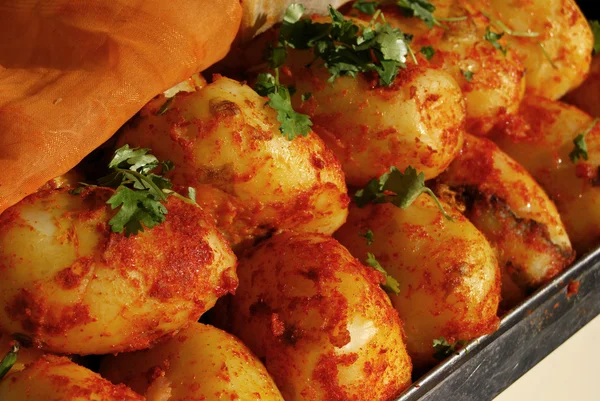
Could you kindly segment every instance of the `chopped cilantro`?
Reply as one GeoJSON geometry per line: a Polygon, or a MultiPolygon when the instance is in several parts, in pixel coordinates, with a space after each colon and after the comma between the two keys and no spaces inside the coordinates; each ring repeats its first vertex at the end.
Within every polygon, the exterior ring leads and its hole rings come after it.
{"type": "Polygon", "coordinates": [[[596,118],[588,128],[584,132],[579,134],[575,137],[573,141],[574,145],[574,149],[570,152],[569,157],[572,162],[575,163],[580,159],[587,161],[588,159],[588,150],[587,145],[585,141],[585,137],[595,126],[600,119],[596,118]]]}
{"type": "Polygon", "coordinates": [[[487,26],[486,29],[485,36],[484,34],[484,39],[492,44],[494,48],[498,49],[500,51],[506,56],[508,48],[506,47],[502,47],[502,45],[497,41],[500,40],[504,35],[504,33],[496,33],[492,31],[491,30],[490,26],[487,26]]]}
{"type": "Polygon", "coordinates": [[[396,206],[406,210],[416,199],[420,194],[425,193],[431,196],[445,217],[449,220],[453,220],[451,216],[447,214],[442,205],[431,189],[425,186],[425,178],[424,173],[417,173],[417,170],[410,166],[406,168],[404,173],[400,172],[396,167],[392,166],[388,172],[383,174],[381,177],[370,180],[364,188],[357,191],[354,196],[354,200],[358,207],[363,207],[371,203],[391,203],[396,206]]]}
{"type": "Polygon", "coordinates": [[[374,241],[374,234],[372,230],[369,229],[368,228],[364,234],[360,233],[359,232],[359,236],[366,238],[367,246],[370,246],[374,241]]]}
{"type": "Polygon", "coordinates": [[[378,2],[376,1],[363,0],[359,0],[355,2],[354,3],[352,7],[352,8],[357,9],[362,12],[369,15],[374,15],[376,11],[378,6],[378,2]]]}
{"type": "Polygon", "coordinates": [[[303,93],[301,97],[302,102],[306,102],[308,100],[312,97],[312,93],[308,92],[304,93],[303,93]]]}
{"type": "Polygon", "coordinates": [[[168,98],[159,109],[156,114],[157,115],[159,116],[165,114],[175,98],[175,96],[168,98]]]}
{"type": "Polygon", "coordinates": [[[461,71],[467,82],[471,82],[473,77],[473,72],[471,71],[465,70],[461,70],[461,71]]]}
{"type": "Polygon", "coordinates": [[[596,20],[590,20],[589,23],[593,33],[594,38],[594,42],[593,53],[596,54],[600,53],[600,22],[596,20]]]}
{"type": "Polygon", "coordinates": [[[433,347],[435,351],[433,355],[436,359],[440,361],[445,359],[457,350],[457,347],[461,347],[465,345],[466,341],[460,340],[452,344],[450,344],[443,336],[438,339],[433,339],[433,347]]]}
{"type": "Polygon", "coordinates": [[[416,17],[420,19],[431,29],[434,25],[439,25],[433,14],[436,8],[433,4],[426,0],[398,0],[396,4],[397,4],[405,15],[411,17],[416,17]]]}
{"type": "Polygon", "coordinates": [[[431,46],[425,46],[420,49],[420,53],[422,53],[427,60],[431,60],[431,58],[435,55],[435,51],[433,47],[431,46]]]}
{"type": "Polygon", "coordinates": [[[0,379],[2,379],[10,370],[14,365],[16,363],[18,354],[20,347],[19,343],[15,342],[11,349],[3,358],[0,362],[0,379]]]}
{"type": "Polygon", "coordinates": [[[382,285],[383,289],[387,292],[397,295],[400,293],[399,282],[395,278],[388,274],[386,270],[380,264],[372,253],[367,253],[366,263],[373,268],[383,274],[385,281],[382,285]]]}

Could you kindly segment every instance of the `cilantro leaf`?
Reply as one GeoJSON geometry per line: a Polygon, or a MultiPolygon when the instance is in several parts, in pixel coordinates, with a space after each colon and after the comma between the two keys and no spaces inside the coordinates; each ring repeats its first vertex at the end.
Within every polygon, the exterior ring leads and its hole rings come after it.
{"type": "Polygon", "coordinates": [[[596,20],[590,20],[589,23],[593,33],[594,38],[594,42],[593,53],[596,54],[600,53],[600,22],[596,20]]]}
{"type": "Polygon", "coordinates": [[[580,159],[587,161],[589,156],[588,151],[587,145],[585,141],[585,137],[595,126],[600,119],[596,118],[588,128],[583,132],[579,134],[575,137],[573,141],[574,145],[574,149],[570,152],[569,157],[572,162],[575,163],[580,159]]]}
{"type": "Polygon", "coordinates": [[[278,85],[273,75],[269,73],[262,73],[258,75],[254,88],[257,93],[262,96],[267,96],[276,92],[278,85]]]}
{"type": "Polygon", "coordinates": [[[457,351],[457,347],[461,347],[465,345],[466,341],[460,340],[452,344],[450,344],[443,336],[438,339],[433,339],[433,347],[435,351],[433,355],[436,359],[440,361],[445,359],[452,354],[457,351]]]}
{"type": "Polygon", "coordinates": [[[2,379],[10,370],[14,365],[16,363],[18,354],[20,347],[19,343],[15,343],[12,347],[10,351],[6,354],[0,362],[0,379],[2,379]]]}
{"type": "Polygon", "coordinates": [[[433,4],[426,0],[398,0],[396,4],[400,7],[405,16],[412,17],[416,17],[420,19],[431,29],[437,22],[433,14],[436,8],[433,4]]]}
{"type": "Polygon", "coordinates": [[[364,0],[359,0],[355,2],[354,3],[352,7],[352,8],[357,9],[362,12],[369,15],[374,15],[378,7],[378,2],[374,1],[364,0]]]}
{"type": "Polygon", "coordinates": [[[374,234],[372,230],[368,229],[367,229],[365,233],[363,234],[359,232],[359,236],[360,236],[365,238],[367,242],[367,246],[370,246],[374,241],[374,234]]]}
{"type": "Polygon", "coordinates": [[[447,214],[440,202],[431,189],[425,186],[425,178],[424,173],[417,173],[417,170],[410,166],[406,168],[404,173],[400,172],[396,167],[392,166],[389,171],[377,179],[373,179],[368,182],[365,188],[358,190],[354,196],[354,201],[360,209],[370,203],[391,203],[396,206],[406,210],[416,199],[421,193],[426,193],[431,196],[444,216],[449,220],[453,220],[451,216],[447,214]]]}
{"type": "Polygon", "coordinates": [[[505,56],[507,53],[508,48],[506,47],[502,47],[500,43],[498,43],[498,39],[499,41],[504,35],[504,33],[496,33],[492,31],[491,30],[490,26],[486,26],[486,31],[484,35],[484,39],[489,42],[497,49],[503,53],[505,56]]]}
{"type": "Polygon", "coordinates": [[[433,47],[431,46],[425,46],[421,48],[420,51],[424,56],[427,60],[431,60],[431,58],[435,55],[435,51],[433,47]]]}
{"type": "Polygon", "coordinates": [[[269,101],[266,103],[275,110],[277,111],[277,120],[281,123],[280,128],[281,133],[289,140],[293,140],[296,136],[306,136],[311,130],[312,123],[308,115],[302,114],[295,111],[294,110],[291,103],[291,98],[288,87],[279,86],[277,91],[268,95],[269,101]]]}
{"type": "Polygon", "coordinates": [[[161,203],[147,190],[136,191],[122,185],[107,202],[113,210],[119,208],[119,212],[108,222],[113,232],[121,233],[125,230],[126,235],[135,234],[141,231],[144,231],[144,227],[151,228],[165,221],[167,212],[166,207],[161,203]]]}
{"type": "Polygon", "coordinates": [[[388,274],[386,270],[380,264],[372,253],[368,253],[367,256],[366,263],[373,268],[383,274],[385,281],[382,285],[383,288],[386,292],[391,293],[398,295],[400,292],[399,282],[395,278],[388,274]]]}
{"type": "Polygon", "coordinates": [[[464,70],[466,71],[461,70],[461,71],[467,82],[471,82],[474,74],[472,71],[464,70]]]}

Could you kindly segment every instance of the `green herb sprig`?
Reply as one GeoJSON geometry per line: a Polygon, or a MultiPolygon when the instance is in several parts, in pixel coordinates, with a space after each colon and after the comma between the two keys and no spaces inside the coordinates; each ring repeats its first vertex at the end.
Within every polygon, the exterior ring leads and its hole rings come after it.
{"type": "Polygon", "coordinates": [[[586,135],[589,134],[596,125],[600,119],[596,117],[590,125],[584,132],[580,133],[573,139],[574,149],[569,153],[569,157],[572,162],[575,163],[580,159],[587,161],[589,156],[588,153],[588,149],[585,140],[586,135]]]}
{"type": "Polygon", "coordinates": [[[15,342],[12,347],[10,351],[6,354],[0,362],[0,379],[4,378],[14,365],[16,363],[19,350],[20,350],[20,344],[17,342],[15,342]]]}
{"type": "Polygon", "coordinates": [[[443,360],[457,351],[457,348],[462,347],[467,343],[463,339],[451,344],[443,336],[438,339],[434,339],[433,342],[434,353],[433,356],[438,360],[443,360]]]}

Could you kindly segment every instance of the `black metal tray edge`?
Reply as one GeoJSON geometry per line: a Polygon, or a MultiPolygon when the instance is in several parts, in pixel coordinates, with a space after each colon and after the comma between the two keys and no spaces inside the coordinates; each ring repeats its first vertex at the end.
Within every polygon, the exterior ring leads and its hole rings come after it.
{"type": "Polygon", "coordinates": [[[400,395],[396,401],[443,401],[464,400],[483,401],[492,399],[529,370],[591,320],[600,313],[600,248],[581,259],[502,318],[499,328],[495,333],[481,337],[470,342],[464,348],[441,363],[422,377],[400,395]],[[570,283],[579,283],[578,291],[573,291],[574,287],[570,283]]]}

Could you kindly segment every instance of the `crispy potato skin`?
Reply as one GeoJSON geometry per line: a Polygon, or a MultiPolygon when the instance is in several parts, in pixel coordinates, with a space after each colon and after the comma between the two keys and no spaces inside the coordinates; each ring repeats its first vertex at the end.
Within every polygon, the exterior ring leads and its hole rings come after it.
{"type": "Polygon", "coordinates": [[[598,95],[600,92],[600,54],[593,57],[589,75],[581,85],[566,95],[562,100],[577,107],[581,110],[595,117],[600,117],[600,103],[598,100],[598,95]]]}
{"type": "Polygon", "coordinates": [[[376,86],[377,81],[360,74],[357,78],[339,77],[333,86],[327,82],[331,74],[323,67],[304,67],[312,58],[312,53],[305,51],[290,52],[288,76],[285,80],[296,87],[297,92],[292,99],[295,109],[312,117],[313,127],[340,161],[348,184],[356,186],[365,185],[369,179],[382,174],[393,165],[403,170],[410,165],[425,173],[427,178],[434,178],[444,170],[460,150],[465,116],[464,102],[460,88],[451,76],[442,71],[418,66],[411,66],[400,71],[394,83],[389,87],[376,86]],[[301,102],[301,93],[311,93],[312,97],[306,102],[301,102]]]}
{"type": "Polygon", "coordinates": [[[144,401],[145,399],[123,385],[116,386],[89,370],[72,362],[68,358],[46,355],[29,364],[23,371],[11,372],[0,383],[0,399],[14,401],[37,401],[41,400],[56,401],[144,401]]]}
{"type": "Polygon", "coordinates": [[[279,228],[331,234],[346,220],[348,200],[343,174],[338,161],[314,133],[288,141],[280,132],[275,110],[265,105],[266,100],[244,84],[222,77],[216,77],[215,81],[194,93],[178,95],[164,115],[157,115],[158,106],[154,103],[141,111],[141,116],[120,138],[119,143],[151,148],[157,157],[173,161],[177,167],[168,175],[176,185],[196,187],[198,203],[214,217],[217,226],[231,242],[234,247],[241,247],[279,228]]]}
{"type": "Polygon", "coordinates": [[[276,401],[284,401],[278,389],[262,364],[240,340],[225,332],[211,326],[195,323],[180,332],[173,338],[156,346],[149,350],[106,357],[102,362],[101,375],[114,383],[124,383],[150,401],[160,400],[157,394],[170,394],[169,401],[201,400],[217,399],[276,401]]]}
{"type": "Polygon", "coordinates": [[[200,208],[171,197],[167,204],[169,211],[166,222],[135,236],[112,233],[107,223],[114,213],[105,203],[113,193],[112,189],[90,187],[78,195],[72,195],[65,189],[37,192],[0,215],[0,331],[28,335],[36,346],[56,353],[99,354],[143,349],[195,320],[215,303],[218,297],[234,290],[237,284],[235,271],[236,259],[228,245],[200,208]]]}
{"type": "Polygon", "coordinates": [[[507,39],[510,47],[521,59],[526,70],[527,93],[556,100],[581,84],[589,71],[594,40],[589,24],[574,0],[483,0],[477,4],[514,30],[522,32],[535,32],[541,35],[532,38],[511,36],[507,39]],[[543,52],[540,43],[556,67],[549,62],[543,52]]]}
{"type": "Polygon", "coordinates": [[[379,286],[380,274],[362,265],[343,247],[333,239],[317,234],[281,232],[264,242],[240,259],[240,287],[232,298],[230,316],[232,329],[266,365],[286,400],[392,400],[411,383],[411,363],[405,349],[401,323],[387,296],[379,286]]]}
{"type": "Polygon", "coordinates": [[[538,97],[526,97],[520,109],[519,117],[512,120],[496,129],[493,138],[500,147],[512,157],[523,165],[544,188],[556,204],[571,240],[577,252],[582,254],[600,244],[600,188],[598,184],[598,167],[600,163],[600,125],[596,125],[585,137],[589,157],[588,161],[580,160],[576,163],[571,162],[568,155],[574,148],[573,139],[592,125],[593,118],[575,107],[557,101],[553,101],[538,97]]]}
{"type": "MultiPolygon", "coordinates": [[[[492,128],[495,123],[517,112],[519,104],[525,92],[525,70],[521,62],[514,52],[509,52],[506,56],[496,49],[488,42],[483,39],[488,22],[470,2],[463,0],[443,0],[434,2],[436,10],[434,15],[438,18],[447,18],[468,17],[464,20],[442,23],[444,27],[434,26],[431,30],[419,18],[405,17],[396,5],[388,5],[381,7],[386,19],[392,26],[413,35],[411,46],[416,54],[419,64],[439,68],[451,75],[459,85],[465,100],[468,132],[483,136],[492,128]],[[429,61],[418,51],[425,46],[432,46],[436,52],[429,61]],[[464,75],[467,70],[473,73],[471,80],[467,80],[464,75]]],[[[349,14],[358,16],[368,22],[372,17],[352,9],[349,14]]]]}
{"type": "MultiPolygon", "coordinates": [[[[444,336],[450,343],[460,340],[469,340],[497,329],[498,319],[496,314],[500,298],[500,274],[495,254],[485,238],[470,222],[457,211],[451,211],[455,222],[447,221],[430,197],[422,194],[408,209],[403,210],[390,204],[368,205],[362,209],[351,205],[348,221],[334,236],[357,258],[365,260],[368,252],[372,252],[388,273],[399,281],[400,291],[399,295],[389,294],[392,303],[398,311],[406,333],[407,349],[416,369],[425,369],[436,363],[434,357],[433,340],[444,336]],[[369,229],[374,232],[374,241],[370,246],[360,234],[369,229]]],[[[452,210],[449,205],[445,205],[446,210],[452,210]]]]}
{"type": "Polygon", "coordinates": [[[570,242],[555,205],[524,168],[503,152],[489,139],[476,137],[468,135],[461,153],[438,181],[457,191],[464,199],[466,206],[466,216],[486,237],[496,251],[502,272],[502,292],[503,306],[508,309],[520,301],[532,290],[538,287],[556,275],[572,262],[574,255],[570,242]]]}

